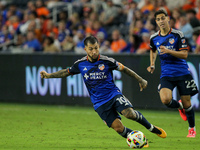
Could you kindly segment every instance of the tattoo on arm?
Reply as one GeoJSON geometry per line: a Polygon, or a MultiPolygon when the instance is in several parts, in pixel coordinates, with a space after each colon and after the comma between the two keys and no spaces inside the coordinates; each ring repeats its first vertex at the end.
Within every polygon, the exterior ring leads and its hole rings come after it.
{"type": "Polygon", "coordinates": [[[63,69],[61,70],[60,70],[56,72],[50,74],[49,77],[52,78],[63,78],[68,76],[71,74],[66,70],[68,69],[63,69]]]}
{"type": "Polygon", "coordinates": [[[130,76],[135,78],[138,82],[141,82],[142,80],[142,78],[136,73],[132,70],[125,66],[124,65],[124,69],[122,71],[126,74],[130,76]]]}

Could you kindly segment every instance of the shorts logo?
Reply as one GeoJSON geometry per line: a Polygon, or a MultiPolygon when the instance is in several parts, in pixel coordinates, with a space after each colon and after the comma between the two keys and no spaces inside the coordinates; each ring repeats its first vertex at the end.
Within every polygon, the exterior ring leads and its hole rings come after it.
{"type": "Polygon", "coordinates": [[[170,38],[169,41],[170,44],[173,44],[175,42],[174,38],[170,38]]]}
{"type": "Polygon", "coordinates": [[[104,64],[99,64],[98,67],[101,71],[105,69],[105,68],[104,64]]]}
{"type": "Polygon", "coordinates": [[[183,44],[186,42],[185,39],[183,39],[181,40],[183,44]]]}

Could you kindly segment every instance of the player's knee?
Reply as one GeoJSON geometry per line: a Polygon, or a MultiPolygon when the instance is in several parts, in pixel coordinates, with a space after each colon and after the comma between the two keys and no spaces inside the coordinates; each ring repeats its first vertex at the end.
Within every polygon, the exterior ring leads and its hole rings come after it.
{"type": "Polygon", "coordinates": [[[164,105],[168,105],[170,102],[172,98],[167,96],[163,96],[162,95],[161,100],[164,105]]]}

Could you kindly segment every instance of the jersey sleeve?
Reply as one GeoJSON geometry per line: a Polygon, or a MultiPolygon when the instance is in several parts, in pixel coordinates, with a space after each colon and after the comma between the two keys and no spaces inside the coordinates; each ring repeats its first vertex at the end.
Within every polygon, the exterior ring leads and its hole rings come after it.
{"type": "Polygon", "coordinates": [[[114,70],[118,68],[118,64],[116,60],[112,58],[107,57],[109,69],[112,70],[114,70]]]}
{"type": "Polygon", "coordinates": [[[113,59],[115,61],[111,62],[110,63],[110,69],[112,70],[116,70],[120,71],[124,69],[124,65],[117,61],[113,59]]]}
{"type": "Polygon", "coordinates": [[[188,50],[188,47],[187,42],[182,32],[179,32],[182,34],[179,34],[178,45],[178,49],[179,51],[184,50],[188,50]]]}
{"type": "Polygon", "coordinates": [[[80,72],[78,65],[80,64],[75,62],[70,68],[67,68],[67,71],[72,75],[81,73],[80,72]]]}
{"type": "Polygon", "coordinates": [[[157,50],[156,46],[155,46],[153,41],[151,37],[150,40],[150,47],[153,52],[155,52],[157,50]]]}

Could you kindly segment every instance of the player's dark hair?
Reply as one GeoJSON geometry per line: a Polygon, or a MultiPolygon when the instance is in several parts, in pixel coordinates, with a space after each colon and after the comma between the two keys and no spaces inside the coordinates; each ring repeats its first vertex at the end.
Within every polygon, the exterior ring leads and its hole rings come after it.
{"type": "Polygon", "coordinates": [[[161,14],[165,14],[163,15],[168,16],[167,12],[165,10],[161,9],[157,11],[156,11],[154,15],[154,16],[156,19],[157,15],[161,14]]]}
{"type": "Polygon", "coordinates": [[[96,37],[92,36],[87,36],[89,37],[86,37],[84,41],[84,45],[87,46],[88,43],[95,44],[97,42],[98,44],[98,41],[96,37]]]}

